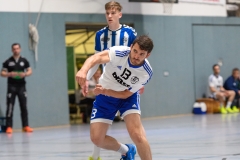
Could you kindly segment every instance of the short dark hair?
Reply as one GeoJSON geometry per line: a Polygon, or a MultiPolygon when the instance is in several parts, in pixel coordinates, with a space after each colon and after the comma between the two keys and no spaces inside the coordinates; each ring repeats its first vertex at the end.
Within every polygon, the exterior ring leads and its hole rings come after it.
{"type": "Polygon", "coordinates": [[[233,74],[235,72],[238,71],[240,70],[238,68],[234,68],[232,71],[233,74]]]}
{"type": "Polygon", "coordinates": [[[137,43],[139,45],[140,49],[148,52],[149,54],[152,50],[154,46],[153,43],[153,41],[149,38],[150,37],[146,35],[142,35],[138,37],[137,37],[134,41],[132,45],[135,46],[133,45],[137,43]]]}
{"type": "Polygon", "coordinates": [[[212,68],[214,70],[216,66],[220,67],[218,64],[214,64],[212,68]]]}
{"type": "Polygon", "coordinates": [[[11,47],[13,50],[13,47],[17,45],[21,48],[21,45],[18,43],[13,43],[11,47]]]}

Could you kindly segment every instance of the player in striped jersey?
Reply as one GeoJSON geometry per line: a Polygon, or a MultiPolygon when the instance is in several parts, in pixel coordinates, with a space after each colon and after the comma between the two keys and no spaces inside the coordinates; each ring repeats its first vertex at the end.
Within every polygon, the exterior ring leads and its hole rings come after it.
{"type": "Polygon", "coordinates": [[[105,50],[87,59],[81,69],[76,75],[76,79],[82,88],[84,89],[88,70],[97,64],[106,64],[104,71],[94,91],[97,96],[94,105],[91,118],[90,134],[92,142],[97,146],[105,149],[119,152],[122,156],[122,160],[135,160],[136,146],[138,150],[138,153],[142,160],[152,160],[152,157],[149,144],[146,138],[145,132],[140,119],[139,93],[138,90],[148,83],[153,74],[152,69],[147,59],[150,55],[153,48],[153,41],[147,36],[141,36],[135,39],[131,47],[123,46],[118,46],[112,47],[108,50],[105,50]],[[114,118],[116,113],[119,110],[126,124],[128,132],[133,141],[136,145],[133,144],[122,144],[112,137],[106,135],[108,129],[114,118]]]}
{"type": "MultiPolygon", "coordinates": [[[[111,1],[105,4],[106,15],[106,18],[108,25],[96,33],[95,42],[95,53],[98,53],[104,50],[113,46],[126,46],[130,47],[132,43],[135,39],[137,35],[137,32],[133,28],[128,26],[124,24],[120,24],[119,20],[122,16],[122,7],[119,2],[111,1]]],[[[87,79],[89,79],[93,76],[96,71],[98,67],[98,65],[96,65],[88,72],[87,79]]]]}
{"type": "MultiPolygon", "coordinates": [[[[95,42],[95,53],[98,53],[104,50],[113,46],[126,46],[130,47],[132,43],[135,39],[137,35],[135,29],[124,24],[120,24],[119,20],[122,16],[122,7],[120,3],[113,1],[111,1],[105,4],[106,15],[106,18],[108,26],[107,26],[100,30],[96,33],[95,42]]],[[[96,146],[94,146],[92,156],[89,157],[89,160],[100,160],[100,148],[96,146]]],[[[90,80],[100,65],[96,65],[88,72],[87,79],[90,80]]],[[[87,84],[86,87],[82,89],[83,96],[87,92],[88,86],[87,84]]],[[[141,93],[144,92],[142,88],[141,93]]]]}
{"type": "MultiPolygon", "coordinates": [[[[124,24],[119,24],[118,28],[111,28],[111,26],[110,25],[106,27],[105,27],[96,33],[96,36],[95,41],[96,45],[95,48],[96,52],[100,52],[100,51],[104,50],[113,46],[130,46],[135,39],[137,34],[133,28],[128,26],[124,24]]],[[[110,16],[108,21],[111,23],[113,20],[112,21],[110,16]]],[[[110,14],[109,12],[108,14],[110,14]]]]}

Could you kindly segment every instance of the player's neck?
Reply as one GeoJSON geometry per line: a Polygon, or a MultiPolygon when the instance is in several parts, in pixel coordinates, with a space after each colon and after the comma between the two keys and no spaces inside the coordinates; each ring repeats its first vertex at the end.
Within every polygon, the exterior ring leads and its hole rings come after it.
{"type": "Polygon", "coordinates": [[[115,23],[117,24],[113,24],[109,25],[109,29],[112,31],[114,31],[118,30],[121,26],[121,24],[119,23],[115,23]]]}
{"type": "Polygon", "coordinates": [[[20,58],[20,54],[18,55],[13,55],[13,58],[16,60],[20,58]]]}

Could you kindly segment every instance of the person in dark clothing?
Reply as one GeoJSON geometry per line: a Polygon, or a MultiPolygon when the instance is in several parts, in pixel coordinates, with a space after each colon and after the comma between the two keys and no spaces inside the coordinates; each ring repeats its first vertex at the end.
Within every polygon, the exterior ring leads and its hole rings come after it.
{"type": "Polygon", "coordinates": [[[13,55],[3,63],[1,74],[2,77],[6,77],[8,79],[7,82],[8,83],[7,88],[7,103],[6,120],[6,124],[7,128],[6,133],[10,134],[12,133],[13,119],[13,110],[16,96],[18,96],[21,111],[21,115],[23,130],[25,132],[31,132],[34,130],[33,129],[29,127],[28,121],[27,100],[27,96],[25,84],[26,84],[25,77],[30,76],[32,73],[32,69],[31,69],[28,61],[20,55],[21,49],[21,47],[19,43],[16,43],[12,44],[12,51],[13,55]]]}
{"type": "MultiPolygon", "coordinates": [[[[239,82],[239,80],[240,72],[238,68],[234,68],[232,71],[232,75],[229,77],[228,78],[225,82],[224,84],[224,88],[227,90],[231,90],[235,92],[235,99],[237,99],[237,101],[240,97],[239,82]]],[[[238,112],[239,112],[239,109],[235,106],[233,106],[233,111],[238,112]]]]}

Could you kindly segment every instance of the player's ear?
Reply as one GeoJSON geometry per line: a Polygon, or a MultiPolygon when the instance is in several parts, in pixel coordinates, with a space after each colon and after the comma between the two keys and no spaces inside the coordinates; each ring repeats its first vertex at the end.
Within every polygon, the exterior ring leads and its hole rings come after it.
{"type": "Polygon", "coordinates": [[[151,53],[147,53],[146,59],[147,58],[149,57],[151,53]]]}
{"type": "Polygon", "coordinates": [[[122,12],[119,12],[119,18],[123,17],[122,16],[122,12]]]}

